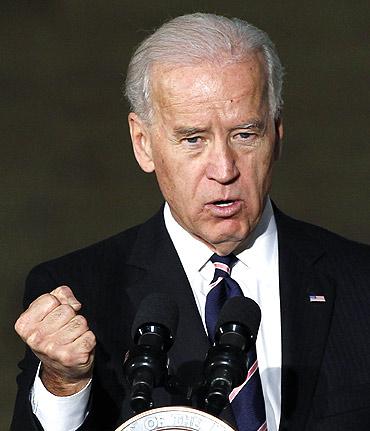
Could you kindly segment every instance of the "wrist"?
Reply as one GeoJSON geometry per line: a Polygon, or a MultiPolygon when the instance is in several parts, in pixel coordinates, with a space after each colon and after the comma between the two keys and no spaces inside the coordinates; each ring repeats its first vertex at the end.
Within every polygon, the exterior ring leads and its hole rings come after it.
{"type": "Polygon", "coordinates": [[[89,382],[91,378],[92,374],[92,370],[85,374],[85,375],[73,378],[63,375],[58,372],[43,365],[41,365],[40,372],[39,376],[45,388],[52,394],[56,396],[62,397],[69,396],[73,395],[81,391],[89,382]]]}

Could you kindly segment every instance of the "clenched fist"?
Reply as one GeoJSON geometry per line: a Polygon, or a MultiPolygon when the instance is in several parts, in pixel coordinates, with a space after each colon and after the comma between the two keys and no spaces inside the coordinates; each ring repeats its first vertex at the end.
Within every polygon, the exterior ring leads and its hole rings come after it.
{"type": "Polygon", "coordinates": [[[42,295],[30,304],[29,308],[20,316],[15,324],[15,330],[32,350],[42,363],[41,374],[41,379],[45,387],[53,394],[59,396],[65,396],[75,394],[84,387],[91,377],[94,358],[94,349],[96,342],[93,332],[89,330],[86,318],[76,313],[80,310],[81,305],[74,296],[70,288],[66,286],[61,286],[47,294],[42,295]]]}

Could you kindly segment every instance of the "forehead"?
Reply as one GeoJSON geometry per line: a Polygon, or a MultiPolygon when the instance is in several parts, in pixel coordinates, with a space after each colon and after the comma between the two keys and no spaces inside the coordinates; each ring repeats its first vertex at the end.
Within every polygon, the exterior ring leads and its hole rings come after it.
{"type": "Polygon", "coordinates": [[[253,54],[242,62],[238,62],[220,65],[220,64],[203,63],[192,65],[154,65],[152,72],[152,101],[155,112],[165,116],[182,114],[186,115],[206,113],[210,111],[220,111],[231,110],[236,111],[244,109],[260,110],[267,102],[267,87],[263,57],[259,54],[253,54]]]}

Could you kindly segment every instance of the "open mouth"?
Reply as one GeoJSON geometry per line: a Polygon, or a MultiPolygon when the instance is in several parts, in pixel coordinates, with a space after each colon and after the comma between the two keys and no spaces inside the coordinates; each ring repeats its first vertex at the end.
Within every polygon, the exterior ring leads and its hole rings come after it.
{"type": "Polygon", "coordinates": [[[241,200],[237,199],[224,199],[220,200],[216,200],[206,205],[207,210],[214,216],[217,217],[228,218],[232,217],[236,215],[240,212],[242,208],[242,204],[241,200]]]}
{"type": "Polygon", "coordinates": [[[231,205],[236,201],[230,200],[223,200],[219,201],[215,201],[213,204],[219,207],[226,207],[231,205]]]}

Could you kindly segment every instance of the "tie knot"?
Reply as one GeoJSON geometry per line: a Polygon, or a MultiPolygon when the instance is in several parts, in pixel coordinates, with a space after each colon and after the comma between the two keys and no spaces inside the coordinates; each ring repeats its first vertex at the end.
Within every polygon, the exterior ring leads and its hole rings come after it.
{"type": "Polygon", "coordinates": [[[232,266],[234,265],[237,260],[236,256],[234,254],[230,254],[226,256],[220,256],[214,253],[210,259],[213,264],[214,264],[216,270],[217,272],[217,270],[222,272],[220,275],[225,277],[230,275],[232,266]]]}

